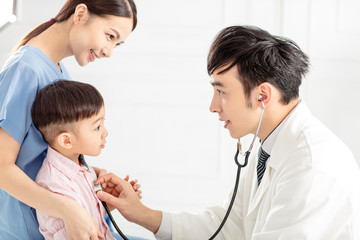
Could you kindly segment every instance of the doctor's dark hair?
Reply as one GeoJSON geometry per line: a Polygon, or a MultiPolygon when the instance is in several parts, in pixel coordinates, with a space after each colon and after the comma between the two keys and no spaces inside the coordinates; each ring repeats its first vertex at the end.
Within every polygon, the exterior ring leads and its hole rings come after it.
{"type": "Polygon", "coordinates": [[[239,79],[243,86],[246,97],[249,98],[252,89],[264,82],[268,82],[275,87],[281,92],[281,103],[286,104],[299,96],[299,88],[303,76],[308,72],[309,62],[308,56],[300,50],[299,46],[294,42],[288,39],[282,37],[274,36],[259,28],[251,26],[232,26],[224,29],[219,33],[211,46],[208,56],[207,63],[207,71],[210,76],[215,70],[229,64],[227,68],[218,73],[220,74],[226,72],[236,64],[239,75],[239,79]]]}
{"type": "Polygon", "coordinates": [[[58,80],[40,90],[37,95],[32,106],[32,111],[31,111],[33,123],[37,129],[41,132],[45,140],[50,144],[54,141],[57,135],[65,131],[73,131],[73,123],[85,119],[89,118],[99,113],[104,104],[104,100],[98,90],[94,87],[92,85],[75,81],[65,80],[58,80]]]}
{"type": "Polygon", "coordinates": [[[55,22],[62,22],[68,20],[75,11],[77,5],[81,4],[85,4],[87,7],[89,12],[100,17],[107,15],[112,15],[122,17],[132,18],[133,22],[133,26],[132,30],[134,30],[137,24],[137,9],[135,4],[133,0],[67,0],[57,15],[52,19],[48,21],[41,24],[28,33],[19,43],[15,49],[16,50],[27,43],[28,41],[37,36],[43,32],[47,29],[55,22]]]}

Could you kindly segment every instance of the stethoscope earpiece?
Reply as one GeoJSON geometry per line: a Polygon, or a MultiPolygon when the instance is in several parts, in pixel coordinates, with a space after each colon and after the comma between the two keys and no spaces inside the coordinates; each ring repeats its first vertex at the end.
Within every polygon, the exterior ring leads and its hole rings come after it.
{"type": "Polygon", "coordinates": [[[234,157],[235,162],[238,167],[236,176],[235,185],[232,197],[227,210],[223,219],[218,228],[215,232],[209,239],[209,240],[213,240],[221,230],[225,223],[230,213],[235,200],[239,183],[241,168],[245,167],[248,163],[248,159],[253,147],[255,140],[257,137],[261,125],[264,112],[264,104],[262,95],[259,95],[258,100],[261,101],[262,107],[262,108],[257,129],[253,139],[250,145],[248,150],[244,153],[242,152],[242,148],[241,143],[239,137],[237,144],[237,149],[236,153],[234,157]],[[238,154],[246,156],[245,157],[244,162],[243,164],[239,163],[238,158],[238,154]]]}

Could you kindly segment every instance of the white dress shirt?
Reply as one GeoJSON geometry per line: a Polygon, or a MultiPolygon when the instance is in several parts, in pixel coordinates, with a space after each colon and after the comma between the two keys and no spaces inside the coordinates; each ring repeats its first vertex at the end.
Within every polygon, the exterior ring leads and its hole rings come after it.
{"type": "MultiPolygon", "coordinates": [[[[156,239],[159,240],[168,240],[172,239],[172,227],[171,214],[166,212],[162,212],[162,219],[161,224],[158,231],[155,235],[156,239]]],[[[275,142],[280,130],[281,130],[282,126],[286,121],[297,106],[286,116],[286,117],[270,134],[262,143],[262,147],[264,151],[270,155],[275,142]]],[[[216,229],[214,229],[215,233],[216,229]]]]}

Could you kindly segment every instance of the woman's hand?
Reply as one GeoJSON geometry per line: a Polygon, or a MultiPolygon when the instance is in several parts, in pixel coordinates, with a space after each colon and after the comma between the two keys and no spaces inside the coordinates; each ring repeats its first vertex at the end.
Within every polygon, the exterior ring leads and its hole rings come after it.
{"type": "Polygon", "coordinates": [[[74,201],[64,196],[52,192],[47,189],[40,186],[27,176],[15,163],[21,145],[5,131],[0,126],[0,187],[14,197],[28,205],[46,214],[63,220],[69,239],[84,240],[104,238],[90,214],[78,204],[74,201]]]}
{"type": "Polygon", "coordinates": [[[92,240],[103,239],[104,235],[100,231],[93,218],[87,211],[74,201],[70,199],[67,199],[66,208],[62,217],[69,240],[87,240],[91,239],[92,240]]]}

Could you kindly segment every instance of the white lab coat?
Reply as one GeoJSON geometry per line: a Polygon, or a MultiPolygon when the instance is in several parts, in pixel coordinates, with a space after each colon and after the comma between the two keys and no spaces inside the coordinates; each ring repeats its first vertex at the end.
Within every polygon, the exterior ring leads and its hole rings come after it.
{"type": "MultiPolygon", "coordinates": [[[[260,187],[257,187],[257,181],[256,168],[259,144],[253,150],[247,167],[242,170],[240,182],[236,200],[228,220],[216,239],[279,240],[305,239],[312,240],[329,240],[333,239],[342,240],[360,240],[360,171],[352,154],[342,142],[311,114],[303,100],[294,110],[283,124],[271,153],[260,187]]],[[[208,239],[218,227],[224,215],[232,194],[223,206],[210,207],[205,212],[198,214],[179,213],[171,215],[172,223],[172,240],[191,239],[197,240],[208,239]]]]}

